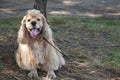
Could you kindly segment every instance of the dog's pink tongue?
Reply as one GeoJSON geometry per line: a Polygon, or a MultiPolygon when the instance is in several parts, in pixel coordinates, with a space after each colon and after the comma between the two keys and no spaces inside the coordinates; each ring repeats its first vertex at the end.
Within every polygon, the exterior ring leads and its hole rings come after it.
{"type": "Polygon", "coordinates": [[[37,34],[37,29],[33,29],[31,33],[32,38],[36,38],[37,34]]]}

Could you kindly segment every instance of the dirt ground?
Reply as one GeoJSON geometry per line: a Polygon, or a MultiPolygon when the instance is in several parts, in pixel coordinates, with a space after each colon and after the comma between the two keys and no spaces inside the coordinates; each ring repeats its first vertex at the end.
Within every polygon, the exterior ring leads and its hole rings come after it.
{"type": "MultiPolygon", "coordinates": [[[[119,19],[120,17],[120,1],[118,0],[50,0],[48,1],[47,12],[48,16],[51,15],[71,16],[77,16],[81,18],[87,17],[91,17],[93,18],[97,17],[112,18],[119,19]]],[[[67,61],[67,65],[62,68],[61,70],[55,72],[58,76],[59,77],[55,80],[93,80],[115,80],[115,79],[111,79],[118,76],[116,75],[120,75],[120,73],[105,67],[104,64],[100,64],[100,65],[94,63],[86,57],[77,53],[75,57],[75,55],[69,54],[69,57],[73,59],[75,61],[67,61]],[[63,77],[64,79],[60,79],[63,77]],[[65,76],[66,78],[64,78],[65,76]],[[111,74],[112,73],[114,74],[111,74]]],[[[3,36],[4,33],[0,34],[0,52],[3,53],[1,58],[0,56],[0,59],[5,62],[4,68],[1,73],[5,73],[2,78],[2,74],[0,77],[0,80],[17,80],[12,77],[8,75],[20,75],[17,77],[20,77],[25,75],[29,72],[26,72],[18,68],[18,67],[16,68],[17,65],[14,59],[14,57],[13,53],[15,53],[17,46],[15,42],[13,41],[15,40],[17,35],[12,36],[10,35],[5,35],[3,36]],[[8,66],[10,66],[10,70],[9,68],[8,66]],[[8,78],[4,77],[7,76],[8,78]],[[8,47],[10,48],[7,48],[8,47]]],[[[33,0],[0,0],[0,20],[16,16],[20,16],[25,14],[26,10],[31,9],[32,9],[33,5],[33,0]]],[[[84,51],[83,51],[79,52],[82,54],[82,52],[85,53],[89,53],[84,51]]],[[[19,80],[26,80],[26,78],[23,78],[19,80]]],[[[86,44],[86,42],[82,42],[81,44],[86,44]]],[[[3,68],[1,67],[0,67],[1,70],[3,68]]],[[[116,79],[117,80],[120,80],[120,79],[116,79]]],[[[44,71],[43,74],[45,74],[44,71]]],[[[17,33],[16,31],[15,34],[17,33]]],[[[41,74],[40,72],[39,75],[41,74]]],[[[27,79],[30,80],[32,79],[27,79]]]]}
{"type": "MultiPolygon", "coordinates": [[[[50,0],[50,1],[48,0],[47,9],[47,14],[50,15],[62,15],[69,16],[67,15],[71,16],[90,17],[98,17],[115,18],[120,18],[120,1],[118,0],[73,0],[75,1],[71,0],[50,0]]],[[[34,1],[32,0],[16,0],[18,1],[14,0],[0,0],[0,19],[11,17],[18,16],[25,14],[26,10],[34,8],[33,7],[34,1]]]]}

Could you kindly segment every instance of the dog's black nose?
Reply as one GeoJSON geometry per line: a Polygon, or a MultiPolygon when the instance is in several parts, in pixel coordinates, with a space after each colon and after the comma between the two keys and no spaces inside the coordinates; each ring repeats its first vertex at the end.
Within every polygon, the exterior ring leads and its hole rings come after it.
{"type": "Polygon", "coordinates": [[[33,21],[30,23],[34,26],[37,24],[35,23],[37,22],[33,21]]]}

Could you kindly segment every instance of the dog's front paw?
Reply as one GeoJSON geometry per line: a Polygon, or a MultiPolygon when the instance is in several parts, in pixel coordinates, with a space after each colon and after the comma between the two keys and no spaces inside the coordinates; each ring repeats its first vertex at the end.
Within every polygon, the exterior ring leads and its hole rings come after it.
{"type": "Polygon", "coordinates": [[[48,71],[47,73],[47,77],[51,79],[52,78],[56,78],[57,77],[54,72],[55,71],[48,71]]]}
{"type": "Polygon", "coordinates": [[[34,77],[37,78],[38,76],[37,70],[32,70],[32,72],[31,70],[29,74],[28,72],[28,76],[30,77],[34,77]]]}

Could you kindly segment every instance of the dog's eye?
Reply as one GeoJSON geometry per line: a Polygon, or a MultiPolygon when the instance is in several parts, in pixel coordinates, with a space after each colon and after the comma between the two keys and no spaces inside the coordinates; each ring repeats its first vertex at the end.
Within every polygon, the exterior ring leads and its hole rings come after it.
{"type": "Polygon", "coordinates": [[[30,20],[31,19],[26,20],[29,22],[30,20]]]}
{"type": "Polygon", "coordinates": [[[40,21],[39,17],[38,19],[37,17],[37,21],[40,21]]]}

